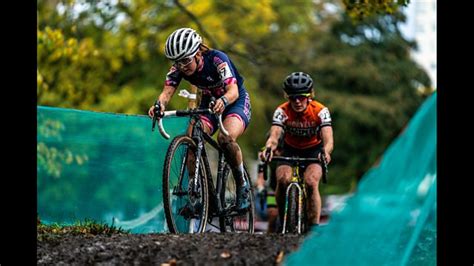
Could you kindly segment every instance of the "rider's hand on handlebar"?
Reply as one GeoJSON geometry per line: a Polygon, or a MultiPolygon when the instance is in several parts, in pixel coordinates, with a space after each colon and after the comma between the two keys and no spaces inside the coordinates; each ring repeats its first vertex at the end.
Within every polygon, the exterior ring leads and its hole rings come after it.
{"type": "Polygon", "coordinates": [[[329,153],[327,152],[325,152],[326,163],[329,164],[331,160],[331,157],[329,153]]]}
{"type": "Polygon", "coordinates": [[[217,114],[222,114],[225,108],[225,104],[223,100],[219,98],[220,99],[217,99],[213,108],[213,111],[217,114]]]}
{"type": "Polygon", "coordinates": [[[154,110],[155,106],[153,104],[149,109],[148,114],[150,118],[153,118],[154,114],[154,110]]]}
{"type": "Polygon", "coordinates": [[[326,160],[326,164],[329,164],[331,160],[331,157],[329,153],[325,151],[323,151],[319,153],[318,156],[318,158],[321,162],[322,160],[323,159],[321,155],[324,154],[326,160]]]}
{"type": "Polygon", "coordinates": [[[267,162],[271,162],[271,160],[273,157],[273,152],[271,148],[272,147],[267,147],[265,151],[261,153],[260,152],[261,159],[262,161],[267,162]]]}
{"type": "MultiPolygon", "coordinates": [[[[149,117],[152,118],[154,117],[155,109],[155,105],[158,103],[156,103],[150,107],[148,113],[149,117]]],[[[163,114],[165,110],[165,109],[164,105],[158,102],[161,108],[160,113],[163,114]]],[[[157,117],[158,119],[161,117],[157,117]]]]}
{"type": "MultiPolygon", "coordinates": [[[[152,132],[154,129],[157,121],[159,121],[164,115],[164,105],[159,102],[161,101],[157,100],[154,104],[149,110],[148,114],[152,119],[152,132]]],[[[161,129],[160,130],[161,132],[161,129]]]]}

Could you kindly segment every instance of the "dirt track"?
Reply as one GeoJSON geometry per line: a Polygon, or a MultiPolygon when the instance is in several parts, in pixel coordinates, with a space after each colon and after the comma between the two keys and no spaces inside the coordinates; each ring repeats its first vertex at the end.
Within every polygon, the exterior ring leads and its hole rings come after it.
{"type": "Polygon", "coordinates": [[[276,265],[283,260],[285,255],[297,249],[299,245],[303,240],[304,236],[296,235],[266,234],[233,234],[208,233],[199,235],[144,234],[139,234],[104,236],[80,236],[66,235],[37,242],[37,265],[53,264],[82,265],[86,264],[109,265],[159,265],[164,264],[175,265],[276,265]]]}

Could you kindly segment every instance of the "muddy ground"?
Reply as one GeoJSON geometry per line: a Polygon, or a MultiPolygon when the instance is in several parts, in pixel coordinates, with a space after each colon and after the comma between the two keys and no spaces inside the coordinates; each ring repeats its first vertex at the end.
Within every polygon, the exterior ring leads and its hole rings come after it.
{"type": "Polygon", "coordinates": [[[163,265],[278,265],[284,260],[285,256],[297,249],[304,239],[303,235],[257,234],[206,233],[201,235],[144,234],[119,234],[110,236],[62,235],[37,241],[37,265],[61,264],[72,265],[163,265]]]}

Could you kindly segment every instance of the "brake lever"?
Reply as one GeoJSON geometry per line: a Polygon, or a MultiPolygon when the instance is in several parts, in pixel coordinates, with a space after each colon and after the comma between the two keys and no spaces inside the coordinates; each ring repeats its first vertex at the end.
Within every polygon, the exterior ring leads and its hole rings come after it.
{"type": "Polygon", "coordinates": [[[222,133],[227,136],[229,136],[229,135],[228,131],[224,128],[222,120],[222,114],[219,114],[219,115],[214,112],[213,109],[216,103],[216,98],[212,96],[210,99],[209,104],[208,106],[213,115],[218,119],[218,123],[222,133]]]}
{"type": "Polygon", "coordinates": [[[156,124],[157,119],[156,115],[153,116],[152,125],[152,130],[153,132],[156,124]]]}
{"type": "Polygon", "coordinates": [[[209,103],[208,107],[212,110],[216,103],[216,99],[215,97],[211,97],[209,103]]]}
{"type": "Polygon", "coordinates": [[[154,114],[152,124],[152,131],[154,131],[155,126],[158,119],[158,117],[162,117],[161,110],[161,105],[159,101],[157,100],[154,105],[155,107],[153,113],[154,111],[154,114]]]}
{"type": "Polygon", "coordinates": [[[271,148],[269,147],[267,147],[265,151],[265,163],[268,164],[269,162],[270,157],[271,153],[271,148]]]}

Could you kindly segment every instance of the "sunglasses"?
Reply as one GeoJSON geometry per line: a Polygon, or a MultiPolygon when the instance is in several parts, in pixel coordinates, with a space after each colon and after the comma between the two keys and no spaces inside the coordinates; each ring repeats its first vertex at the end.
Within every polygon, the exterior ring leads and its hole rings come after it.
{"type": "Polygon", "coordinates": [[[296,101],[297,100],[302,101],[311,95],[308,92],[307,94],[295,95],[290,95],[289,94],[288,99],[292,101],[296,101]]]}
{"type": "Polygon", "coordinates": [[[194,57],[195,56],[189,56],[191,57],[186,57],[176,61],[174,61],[175,66],[182,68],[188,65],[193,61],[194,57]]]}

